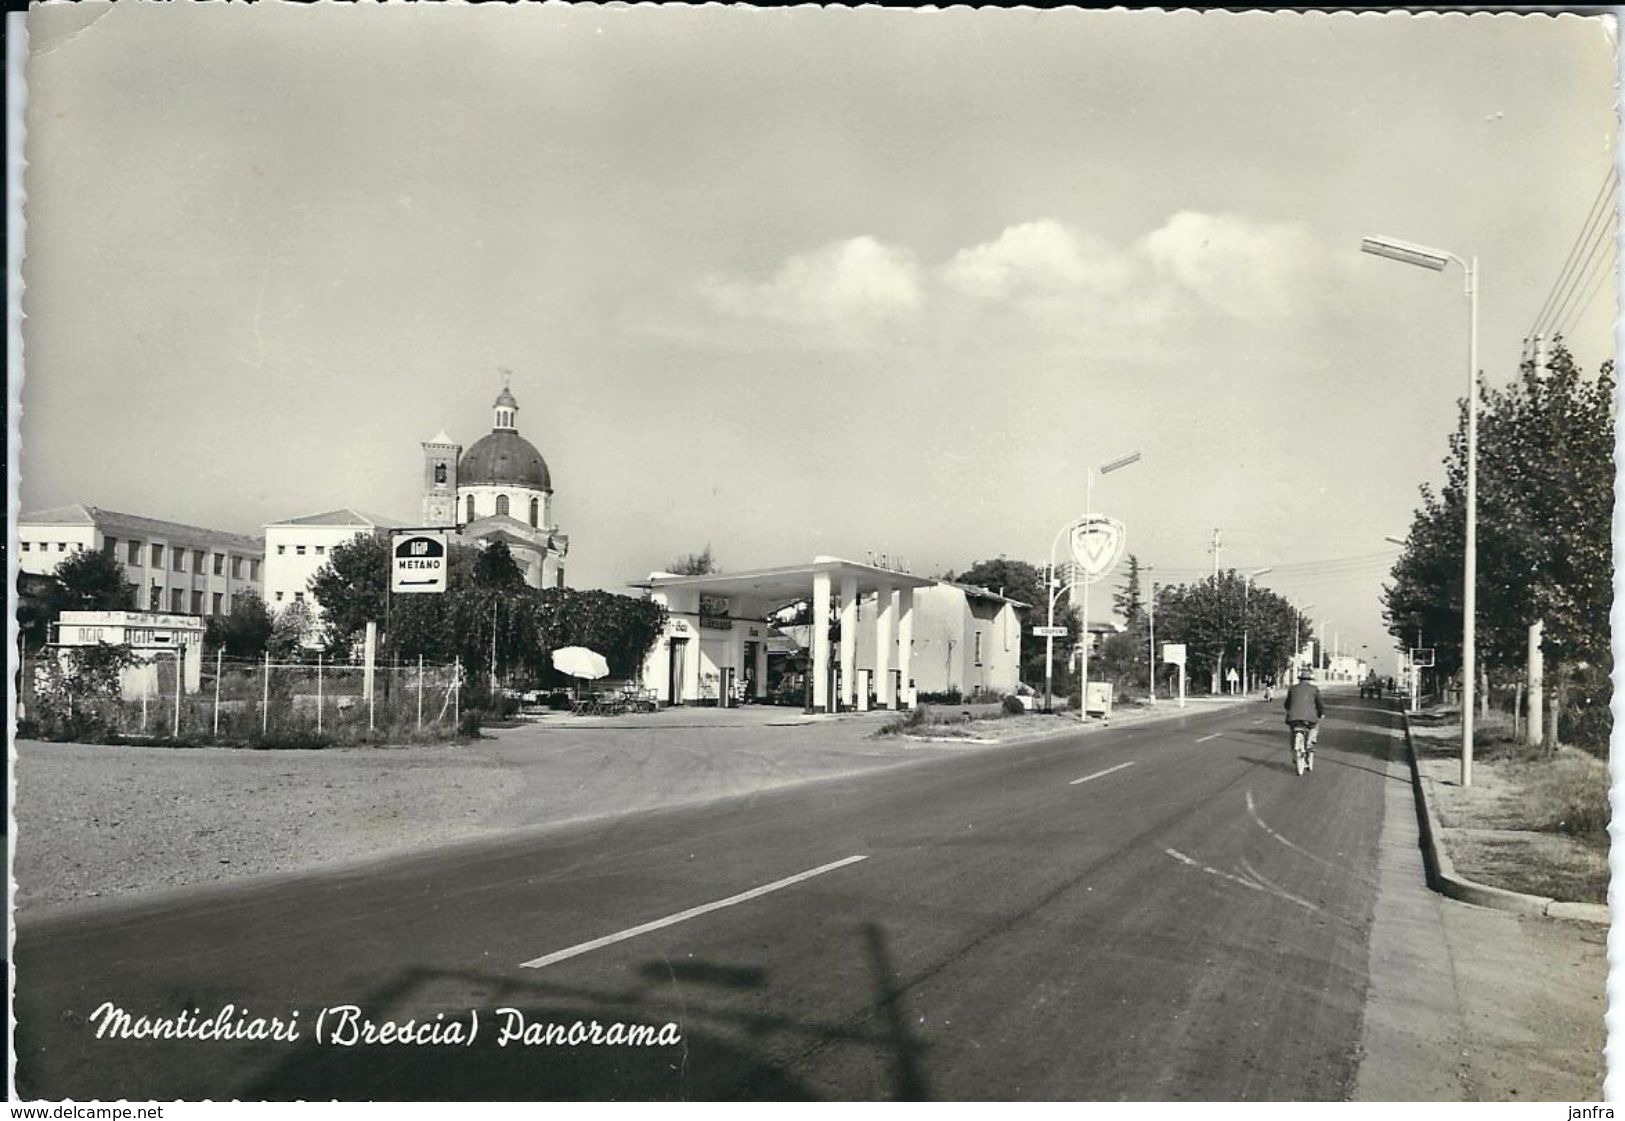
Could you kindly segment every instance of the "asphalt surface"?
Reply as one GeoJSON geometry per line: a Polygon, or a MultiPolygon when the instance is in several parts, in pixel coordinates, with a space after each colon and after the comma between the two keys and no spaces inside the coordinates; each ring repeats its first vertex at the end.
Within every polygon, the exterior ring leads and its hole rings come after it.
{"type": "Polygon", "coordinates": [[[1278,701],[970,753],[844,780],[454,848],[360,868],[208,889],[21,923],[16,940],[17,1091],[24,1097],[91,1099],[1344,1099],[1356,1078],[1387,759],[1399,717],[1376,703],[1333,694],[1313,775],[1294,776],[1278,701]],[[224,1007],[299,1022],[291,1042],[95,1038],[104,1001],[137,1016],[214,1018],[224,1007]],[[314,1030],[323,1009],[348,1005],[373,1022],[479,1025],[472,1044],[348,1044],[314,1030]],[[521,1015],[526,1025],[676,1025],[682,1042],[651,1046],[496,1043],[521,1015]],[[593,944],[673,916],[668,925],[593,944]]]}

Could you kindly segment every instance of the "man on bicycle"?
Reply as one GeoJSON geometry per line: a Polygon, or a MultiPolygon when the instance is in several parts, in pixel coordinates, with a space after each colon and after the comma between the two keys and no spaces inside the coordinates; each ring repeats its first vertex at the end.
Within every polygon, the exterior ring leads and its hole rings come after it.
{"type": "Polygon", "coordinates": [[[1318,739],[1318,725],[1325,712],[1324,704],[1319,690],[1313,683],[1313,671],[1307,666],[1300,670],[1298,683],[1288,689],[1285,702],[1286,722],[1290,728],[1302,724],[1308,727],[1306,768],[1312,772],[1314,747],[1318,739]]]}

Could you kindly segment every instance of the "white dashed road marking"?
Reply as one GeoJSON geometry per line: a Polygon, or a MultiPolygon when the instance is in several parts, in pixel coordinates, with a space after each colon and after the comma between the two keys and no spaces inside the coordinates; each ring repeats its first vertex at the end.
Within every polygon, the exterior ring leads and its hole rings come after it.
{"type": "Polygon", "coordinates": [[[1129,761],[1118,765],[1069,782],[1069,785],[1076,785],[1096,779],[1134,765],[1133,761],[1129,761]]]}
{"type": "Polygon", "coordinates": [[[522,968],[540,968],[717,910],[748,901],[866,859],[866,855],[853,855],[744,892],[589,941],[522,963],[522,968]]]}
{"type": "Polygon", "coordinates": [[[1194,742],[1201,743],[1221,736],[1225,733],[1217,732],[1206,736],[1202,737],[1194,742]]]}

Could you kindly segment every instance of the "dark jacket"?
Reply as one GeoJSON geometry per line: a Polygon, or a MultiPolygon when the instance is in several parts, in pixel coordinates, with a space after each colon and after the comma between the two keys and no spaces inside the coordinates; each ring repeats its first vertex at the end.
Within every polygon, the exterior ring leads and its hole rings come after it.
{"type": "Polygon", "coordinates": [[[1287,722],[1304,721],[1318,723],[1324,716],[1324,706],[1319,689],[1311,683],[1300,681],[1288,690],[1284,706],[1287,722]]]}

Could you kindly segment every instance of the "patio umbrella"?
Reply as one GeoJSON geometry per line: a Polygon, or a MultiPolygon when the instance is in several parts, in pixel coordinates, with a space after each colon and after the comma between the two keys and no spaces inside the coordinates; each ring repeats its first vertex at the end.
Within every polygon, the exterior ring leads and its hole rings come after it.
{"type": "Polygon", "coordinates": [[[571,646],[553,650],[551,657],[552,665],[557,670],[573,677],[594,680],[607,676],[610,672],[607,662],[603,656],[587,648],[578,646],[571,646]]]}

